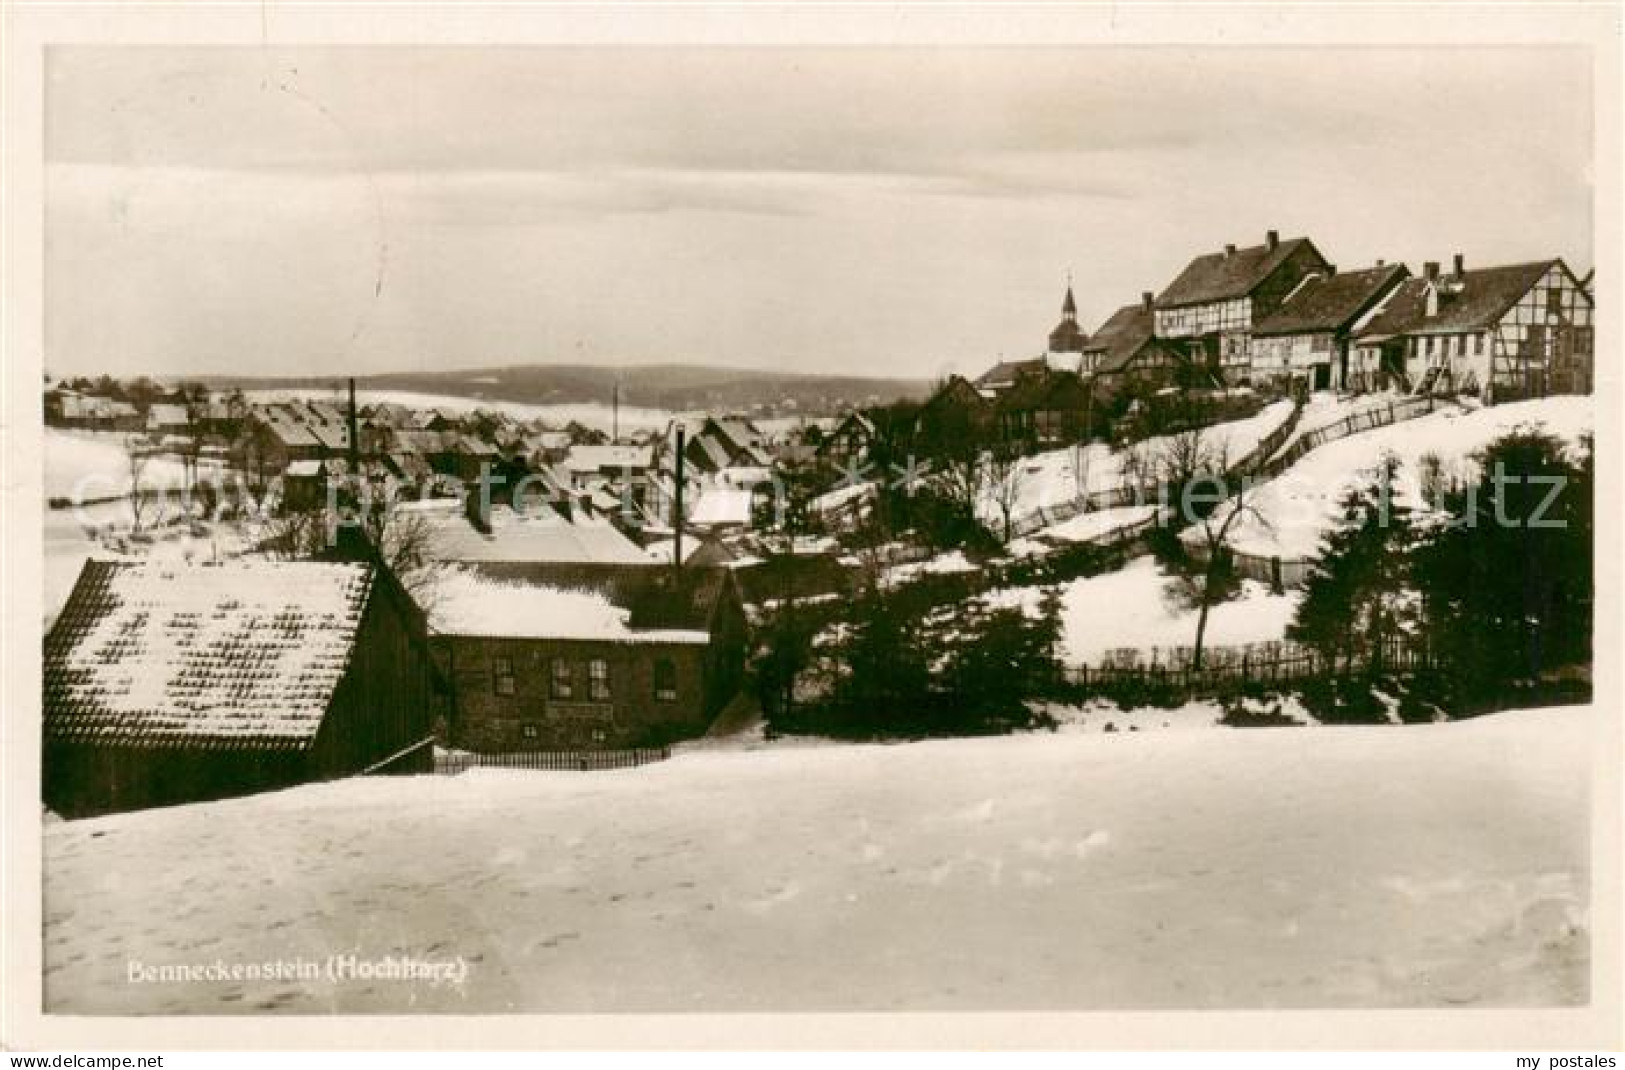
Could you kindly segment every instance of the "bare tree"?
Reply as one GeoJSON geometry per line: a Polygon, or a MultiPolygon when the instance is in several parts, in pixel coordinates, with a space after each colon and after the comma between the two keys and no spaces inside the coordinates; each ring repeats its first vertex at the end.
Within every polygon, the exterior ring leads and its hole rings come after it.
{"type": "Polygon", "coordinates": [[[1211,609],[1229,591],[1228,579],[1232,577],[1233,549],[1229,543],[1240,521],[1248,518],[1269,529],[1268,521],[1251,501],[1252,487],[1246,479],[1232,480],[1227,448],[1212,443],[1200,427],[1165,437],[1156,459],[1157,476],[1175,509],[1179,521],[1199,533],[1199,570],[1176,581],[1197,611],[1196,637],[1193,644],[1192,667],[1200,670],[1211,609]]]}
{"type": "Polygon", "coordinates": [[[128,495],[132,520],[133,532],[138,533],[142,532],[146,501],[141,483],[149,461],[150,451],[146,442],[139,436],[132,435],[126,438],[124,445],[127,459],[130,484],[128,495]]]}
{"type": "Polygon", "coordinates": [[[1013,536],[1014,510],[1021,500],[1025,482],[1024,458],[1013,451],[995,450],[987,454],[981,466],[977,498],[984,494],[998,509],[1002,522],[1002,540],[1008,543],[1013,536]]]}

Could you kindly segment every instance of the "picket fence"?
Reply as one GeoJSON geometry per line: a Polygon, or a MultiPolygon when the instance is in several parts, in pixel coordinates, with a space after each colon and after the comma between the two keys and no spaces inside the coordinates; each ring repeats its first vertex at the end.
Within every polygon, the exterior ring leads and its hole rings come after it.
{"type": "Polygon", "coordinates": [[[1069,666],[1066,671],[1067,680],[1086,689],[1107,691],[1117,687],[1165,689],[1193,695],[1220,694],[1250,685],[1275,685],[1363,671],[1379,664],[1385,670],[1406,673],[1436,665],[1432,651],[1423,643],[1401,635],[1382,642],[1379,660],[1371,651],[1332,659],[1309,647],[1288,641],[1204,648],[1202,667],[1193,668],[1193,647],[1137,649],[1131,648],[1109,651],[1098,664],[1069,666]]]}
{"type": "Polygon", "coordinates": [[[656,749],[637,749],[530,751],[487,754],[462,751],[436,751],[434,765],[435,773],[445,775],[457,775],[474,768],[491,768],[545,771],[596,771],[637,767],[669,759],[671,755],[669,746],[656,749]]]}

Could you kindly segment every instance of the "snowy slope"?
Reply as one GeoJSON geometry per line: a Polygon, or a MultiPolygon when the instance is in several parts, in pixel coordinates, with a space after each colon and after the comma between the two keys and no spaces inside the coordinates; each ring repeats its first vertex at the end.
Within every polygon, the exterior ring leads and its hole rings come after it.
{"type": "MultiPolygon", "coordinates": [[[[1118,648],[1152,649],[1193,645],[1199,613],[1167,598],[1168,573],[1149,555],[1132,559],[1122,569],[1062,584],[1063,659],[1072,664],[1098,664],[1106,652],[1118,648]]],[[[1244,580],[1238,597],[1211,607],[1205,640],[1209,647],[1281,640],[1301,597],[1296,591],[1274,596],[1264,584],[1244,580]]],[[[997,605],[1021,604],[1035,613],[1041,591],[1032,587],[995,592],[990,599],[997,605]]]]}
{"type": "Polygon", "coordinates": [[[1588,709],[1571,707],[1419,727],[1037,735],[914,744],[691,752],[643,769],[586,774],[479,771],[459,777],[355,780],[234,801],[49,825],[45,828],[45,1006],[50,1013],[115,1013],[884,1010],[1529,1005],[1583,1003],[1588,969],[1588,709]],[[464,984],[270,981],[128,984],[129,964],[236,963],[341,954],[466,960],[464,984]]]}
{"type": "Polygon", "coordinates": [[[1416,419],[1345,438],[1314,450],[1276,479],[1258,488],[1249,500],[1267,523],[1247,516],[1237,521],[1231,545],[1246,553],[1295,559],[1314,556],[1321,538],[1339,516],[1339,499],[1369,471],[1378,465],[1384,452],[1392,452],[1402,464],[1397,489],[1401,500],[1413,505],[1418,502],[1418,461],[1427,454],[1436,454],[1448,468],[1465,465],[1471,454],[1515,428],[1539,426],[1573,444],[1595,425],[1592,398],[1568,395],[1472,410],[1443,409],[1416,419]]]}
{"type": "MultiPolygon", "coordinates": [[[[1130,451],[1114,451],[1105,443],[1093,442],[1085,446],[1048,451],[1024,459],[1010,479],[1014,482],[1012,518],[1018,520],[1041,508],[1050,508],[1077,499],[1081,488],[1092,494],[1114,490],[1125,482],[1124,466],[1130,451]]],[[[1292,410],[1291,401],[1281,400],[1266,406],[1249,418],[1214,425],[1204,433],[1205,443],[1215,451],[1223,451],[1233,464],[1258,446],[1260,441],[1284,423],[1292,410]]],[[[1002,522],[998,492],[989,489],[977,506],[978,517],[997,528],[1002,522]]],[[[1168,437],[1147,438],[1133,449],[1145,458],[1158,458],[1167,447],[1168,437]]]]}

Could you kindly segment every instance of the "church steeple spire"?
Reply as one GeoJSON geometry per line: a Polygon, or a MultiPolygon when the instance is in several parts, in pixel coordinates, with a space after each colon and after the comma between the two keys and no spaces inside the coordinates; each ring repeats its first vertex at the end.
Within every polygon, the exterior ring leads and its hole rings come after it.
{"type": "Polygon", "coordinates": [[[1049,353],[1080,353],[1086,340],[1085,336],[1077,324],[1077,307],[1073,291],[1071,272],[1068,271],[1066,288],[1063,301],[1061,321],[1050,334],[1048,349],[1049,353]]]}

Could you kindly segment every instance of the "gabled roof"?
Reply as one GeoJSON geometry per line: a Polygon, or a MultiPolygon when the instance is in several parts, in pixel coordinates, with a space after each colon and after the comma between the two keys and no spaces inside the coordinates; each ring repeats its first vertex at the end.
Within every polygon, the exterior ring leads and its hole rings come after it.
{"type": "Polygon", "coordinates": [[[1408,332],[1418,324],[1425,314],[1427,281],[1421,278],[1411,277],[1400,283],[1381,304],[1379,312],[1357,331],[1356,340],[1374,343],[1408,332]]]}
{"type": "Polygon", "coordinates": [[[571,448],[558,467],[570,472],[612,472],[619,475],[622,471],[643,472],[654,465],[654,449],[650,446],[612,445],[579,445],[571,448]]]}
{"type": "Polygon", "coordinates": [[[149,421],[160,426],[185,426],[189,421],[187,409],[184,405],[166,403],[155,403],[150,406],[148,414],[149,421]]]}
{"type": "Polygon", "coordinates": [[[1043,356],[1026,360],[1010,361],[1000,361],[973,382],[977,388],[995,390],[1009,388],[1022,376],[1049,369],[1047,359],[1043,356]]]}
{"type": "Polygon", "coordinates": [[[1412,333],[1426,334],[1461,333],[1486,329],[1497,323],[1512,306],[1540,281],[1557,260],[1545,260],[1528,263],[1470,270],[1461,275],[1446,276],[1439,280],[1444,286],[1437,314],[1420,320],[1412,329],[1412,333]]]}
{"type": "Polygon", "coordinates": [[[1242,297],[1249,294],[1273,274],[1276,269],[1301,248],[1315,249],[1307,237],[1278,241],[1272,248],[1268,243],[1227,253],[1223,251],[1196,257],[1156,299],[1157,308],[1173,308],[1242,297]]]}
{"type": "Polygon", "coordinates": [[[666,595],[643,593],[653,585],[654,573],[667,571],[652,565],[640,574],[627,573],[569,584],[550,584],[498,578],[469,569],[447,569],[437,574],[429,617],[431,629],[443,635],[660,643],[709,643],[708,602],[697,607],[694,592],[686,587],[666,595]]]}
{"type": "Polygon", "coordinates": [[[1347,328],[1409,273],[1401,263],[1326,276],[1311,276],[1292,292],[1275,313],[1254,325],[1254,336],[1271,336],[1342,331],[1347,328]]]}
{"type": "Polygon", "coordinates": [[[1069,394],[1073,403],[1087,393],[1087,388],[1076,373],[1068,371],[1052,371],[1047,374],[1027,376],[1000,397],[998,405],[1006,411],[1032,410],[1037,411],[1051,407],[1064,408],[1069,407],[1069,394]]]}
{"type": "Polygon", "coordinates": [[[1098,354],[1100,358],[1094,374],[1110,373],[1122,370],[1145,345],[1154,339],[1154,312],[1141,301],[1118,308],[1094,334],[1083,352],[1089,354],[1098,354]]]}
{"type": "Polygon", "coordinates": [[[301,749],[313,740],[346,668],[375,576],[370,565],[350,563],[241,561],[217,564],[88,561],[44,645],[44,732],[47,740],[141,747],[197,746],[227,749],[301,749]]]}
{"type": "Polygon", "coordinates": [[[537,564],[648,564],[647,558],[636,545],[604,518],[566,519],[534,494],[521,511],[504,506],[494,506],[490,512],[489,533],[476,529],[465,515],[462,503],[456,500],[416,502],[400,507],[400,512],[421,515],[430,528],[429,556],[436,561],[481,563],[494,562],[537,564]]]}

